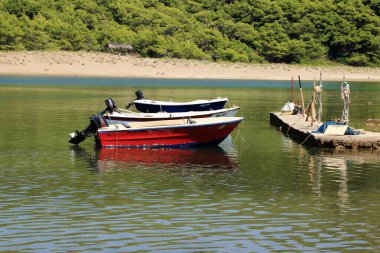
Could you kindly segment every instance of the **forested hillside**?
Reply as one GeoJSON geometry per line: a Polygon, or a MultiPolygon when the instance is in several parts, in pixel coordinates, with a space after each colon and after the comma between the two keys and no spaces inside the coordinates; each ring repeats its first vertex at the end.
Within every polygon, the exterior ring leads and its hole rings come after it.
{"type": "Polygon", "coordinates": [[[109,41],[131,44],[136,52],[145,57],[159,57],[197,59],[240,62],[276,62],[293,63],[316,62],[329,60],[357,66],[380,66],[380,0],[218,0],[0,0],[0,50],[64,50],[75,51],[79,50],[102,51],[109,41]]]}

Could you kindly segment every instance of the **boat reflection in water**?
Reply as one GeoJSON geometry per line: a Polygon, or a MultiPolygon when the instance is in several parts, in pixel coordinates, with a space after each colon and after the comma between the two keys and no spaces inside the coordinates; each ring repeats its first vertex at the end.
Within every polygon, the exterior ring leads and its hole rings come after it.
{"type": "Polygon", "coordinates": [[[178,149],[141,149],[133,148],[129,149],[111,148],[100,148],[99,153],[98,160],[101,167],[106,169],[109,163],[127,163],[133,165],[143,165],[147,167],[184,168],[197,168],[202,167],[202,168],[225,169],[234,169],[234,163],[222,148],[212,147],[214,148],[200,148],[178,149]]]}
{"type": "Polygon", "coordinates": [[[233,170],[237,168],[237,155],[232,143],[231,138],[227,138],[220,146],[183,148],[149,148],[145,149],[141,148],[95,148],[92,156],[82,148],[74,145],[72,150],[76,158],[81,157],[89,162],[90,166],[98,172],[113,169],[136,168],[148,168],[152,169],[156,168],[171,169],[201,169],[224,170],[233,170]]]}

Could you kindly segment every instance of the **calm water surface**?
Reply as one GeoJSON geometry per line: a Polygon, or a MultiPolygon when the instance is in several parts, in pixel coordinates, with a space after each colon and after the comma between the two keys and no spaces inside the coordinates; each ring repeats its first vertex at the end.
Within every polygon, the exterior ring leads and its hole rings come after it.
{"type": "MultiPolygon", "coordinates": [[[[279,110],[291,97],[289,82],[190,80],[121,79],[78,78],[0,77],[0,103],[1,107],[0,146],[0,252],[31,252],[380,252],[380,151],[347,151],[343,152],[306,148],[295,143],[269,124],[269,112],[279,110]],[[76,129],[80,130],[88,125],[88,117],[104,109],[104,99],[112,97],[121,108],[133,99],[136,89],[141,89],[148,98],[163,100],[171,99],[180,101],[228,96],[231,104],[239,105],[245,120],[233,134],[218,147],[187,149],[95,149],[92,138],[77,146],[70,146],[68,133],[76,129]]],[[[364,129],[367,118],[380,118],[380,83],[352,83],[351,126],[364,129]]],[[[340,117],[343,105],[340,96],[339,83],[326,83],[323,95],[323,120],[340,117]]],[[[311,95],[311,82],[304,82],[304,93],[307,102],[311,95]]]]}

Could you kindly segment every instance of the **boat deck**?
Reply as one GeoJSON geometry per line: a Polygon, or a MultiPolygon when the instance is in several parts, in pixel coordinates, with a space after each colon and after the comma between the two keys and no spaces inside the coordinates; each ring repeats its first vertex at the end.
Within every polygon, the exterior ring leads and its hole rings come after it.
{"type": "Polygon", "coordinates": [[[311,125],[311,121],[307,122],[306,121],[302,114],[292,115],[283,114],[280,112],[270,112],[270,124],[271,124],[279,128],[282,132],[303,145],[331,148],[342,149],[357,149],[361,148],[372,149],[376,149],[380,151],[380,132],[373,132],[365,131],[358,135],[331,135],[320,133],[311,133],[319,127],[315,121],[312,127],[311,125]]]}

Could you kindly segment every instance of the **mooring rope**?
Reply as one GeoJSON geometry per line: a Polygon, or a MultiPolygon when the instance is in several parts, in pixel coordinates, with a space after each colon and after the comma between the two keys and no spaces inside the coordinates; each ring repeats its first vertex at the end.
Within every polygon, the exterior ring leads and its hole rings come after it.
{"type": "Polygon", "coordinates": [[[300,118],[293,123],[288,125],[288,131],[287,129],[286,133],[289,137],[289,134],[290,128],[300,121],[300,119],[304,119],[302,118],[300,118]]]}
{"type": "Polygon", "coordinates": [[[290,124],[286,133],[289,137],[289,132],[291,128],[290,124]]]}
{"type": "Polygon", "coordinates": [[[305,140],[299,145],[303,145],[306,141],[312,134],[313,133],[309,133],[309,136],[305,138],[305,140]]]}
{"type": "Polygon", "coordinates": [[[244,142],[249,145],[249,142],[245,140],[241,134],[240,133],[240,129],[237,129],[237,135],[235,137],[234,141],[235,143],[237,138],[239,135],[243,142],[244,142]]]}

